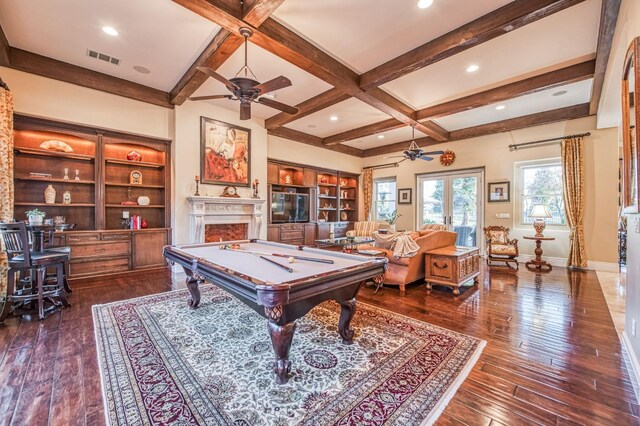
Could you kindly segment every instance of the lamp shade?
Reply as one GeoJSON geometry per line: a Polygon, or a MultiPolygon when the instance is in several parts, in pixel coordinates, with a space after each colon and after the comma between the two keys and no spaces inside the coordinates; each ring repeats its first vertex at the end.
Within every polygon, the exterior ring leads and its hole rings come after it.
{"type": "Polygon", "coordinates": [[[539,205],[534,205],[529,216],[529,217],[536,218],[552,218],[552,216],[548,209],[546,205],[538,204],[539,205]]]}

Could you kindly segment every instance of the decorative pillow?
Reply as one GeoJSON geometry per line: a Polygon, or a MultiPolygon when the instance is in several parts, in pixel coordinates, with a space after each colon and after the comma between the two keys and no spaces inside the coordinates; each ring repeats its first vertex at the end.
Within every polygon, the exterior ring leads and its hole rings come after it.
{"type": "Polygon", "coordinates": [[[491,253],[495,255],[499,255],[516,256],[517,254],[515,247],[511,245],[501,245],[503,244],[496,245],[492,244],[491,247],[491,253]]]}
{"type": "Polygon", "coordinates": [[[507,238],[505,232],[501,231],[490,231],[489,233],[489,237],[491,240],[492,244],[507,244],[507,238]]]}

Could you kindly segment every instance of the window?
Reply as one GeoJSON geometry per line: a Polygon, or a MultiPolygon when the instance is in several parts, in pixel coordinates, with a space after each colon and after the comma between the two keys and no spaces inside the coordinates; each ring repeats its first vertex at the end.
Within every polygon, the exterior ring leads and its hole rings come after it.
{"type": "Polygon", "coordinates": [[[375,179],[374,182],[374,220],[385,220],[387,215],[396,210],[396,183],[395,178],[385,178],[383,179],[375,179]]]}
{"type": "Polygon", "coordinates": [[[518,188],[521,192],[519,205],[517,206],[521,224],[531,224],[536,220],[529,216],[533,206],[540,204],[545,205],[552,217],[544,220],[549,225],[558,225],[562,226],[566,225],[565,211],[563,197],[563,173],[560,160],[547,160],[533,163],[530,162],[519,164],[519,183],[518,188]]]}

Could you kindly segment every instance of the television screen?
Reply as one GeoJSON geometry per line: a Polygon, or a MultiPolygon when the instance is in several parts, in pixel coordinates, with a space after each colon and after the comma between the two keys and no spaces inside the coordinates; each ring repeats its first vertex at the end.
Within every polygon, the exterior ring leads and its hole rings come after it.
{"type": "Polygon", "coordinates": [[[296,222],[309,222],[309,198],[308,194],[272,192],[271,199],[271,223],[296,222]]]}

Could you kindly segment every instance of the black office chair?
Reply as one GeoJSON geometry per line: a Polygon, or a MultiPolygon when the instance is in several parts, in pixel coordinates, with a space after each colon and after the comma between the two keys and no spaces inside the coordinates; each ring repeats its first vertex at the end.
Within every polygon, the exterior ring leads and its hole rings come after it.
{"type": "MultiPolygon", "coordinates": [[[[67,246],[58,246],[55,244],[54,231],[53,227],[46,235],[44,243],[45,251],[65,254],[69,257],[64,263],[64,276],[63,287],[67,293],[73,293],[68,282],[69,270],[69,264],[71,253],[71,247],[67,246]]],[[[56,277],[47,276],[47,279],[55,278],[56,277]]]]}
{"type": "Polygon", "coordinates": [[[0,223],[0,235],[3,245],[3,249],[7,254],[9,267],[8,271],[7,292],[0,314],[0,323],[13,311],[27,305],[34,301],[38,301],[38,315],[41,320],[45,318],[44,300],[47,299],[57,306],[61,304],[66,307],[71,306],[66,299],[63,288],[64,278],[64,262],[69,260],[68,254],[46,251],[41,253],[30,251],[28,234],[24,222],[0,223]],[[46,274],[47,268],[56,268],[56,279],[50,286],[47,280],[46,274]],[[20,279],[16,282],[16,274],[20,274],[20,279]]]}

